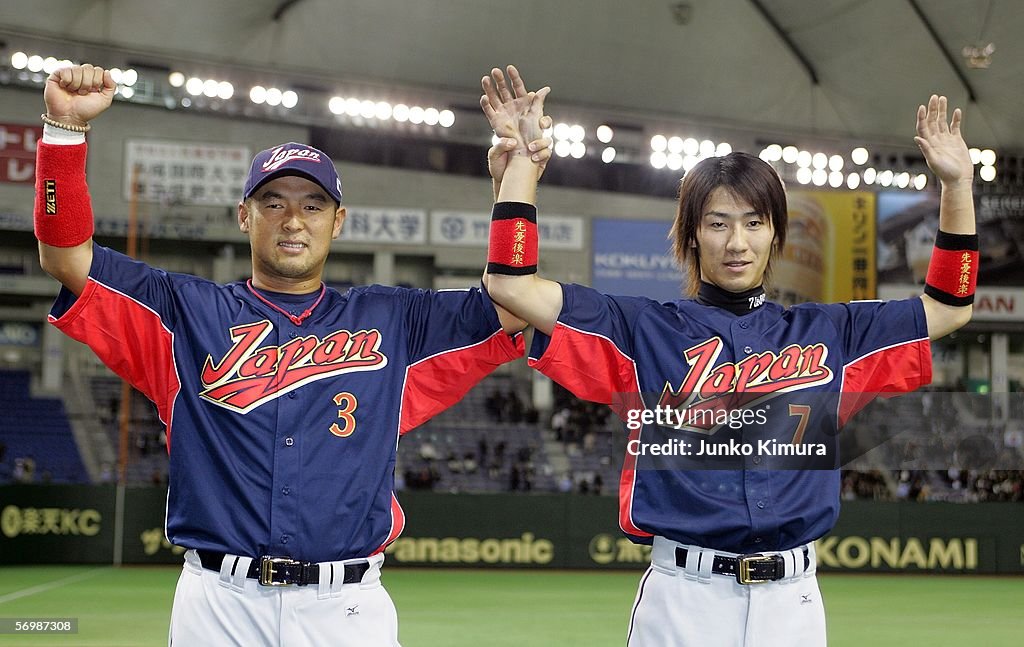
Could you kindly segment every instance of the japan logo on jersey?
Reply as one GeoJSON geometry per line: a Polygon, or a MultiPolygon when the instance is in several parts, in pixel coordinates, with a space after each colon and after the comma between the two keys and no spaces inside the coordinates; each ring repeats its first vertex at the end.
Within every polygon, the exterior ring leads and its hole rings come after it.
{"type": "Polygon", "coordinates": [[[338,330],[321,339],[314,335],[294,339],[280,346],[258,347],[274,328],[269,320],[233,327],[230,331],[233,345],[217,363],[208,354],[201,373],[202,384],[206,388],[199,395],[205,399],[225,408],[244,414],[263,404],[311,382],[347,373],[379,370],[387,366],[388,358],[380,351],[381,333],[376,329],[356,331],[338,330]]]}
{"type": "MultiPolygon", "coordinates": [[[[778,353],[768,351],[750,355],[738,362],[715,364],[723,348],[723,340],[718,336],[684,350],[684,358],[691,367],[678,389],[674,389],[669,382],[665,383],[658,405],[678,410],[731,409],[751,406],[779,396],[784,393],[806,389],[831,382],[834,376],[833,372],[826,364],[829,349],[822,343],[800,346],[792,344],[778,353]]],[[[711,432],[716,425],[702,425],[692,431],[711,432]]]]}

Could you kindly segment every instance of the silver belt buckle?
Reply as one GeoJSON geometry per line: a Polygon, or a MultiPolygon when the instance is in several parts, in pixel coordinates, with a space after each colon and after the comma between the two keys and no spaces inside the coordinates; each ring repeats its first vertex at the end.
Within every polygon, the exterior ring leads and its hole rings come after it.
{"type": "Polygon", "coordinates": [[[275,565],[296,565],[301,563],[297,561],[287,558],[265,556],[260,559],[259,584],[263,586],[288,586],[295,582],[287,581],[274,582],[273,576],[278,572],[275,568],[275,565]]]}

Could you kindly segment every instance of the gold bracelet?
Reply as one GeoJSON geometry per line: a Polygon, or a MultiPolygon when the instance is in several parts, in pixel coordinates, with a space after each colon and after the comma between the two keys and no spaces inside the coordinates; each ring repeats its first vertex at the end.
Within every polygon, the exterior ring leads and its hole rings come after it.
{"type": "Polygon", "coordinates": [[[91,129],[91,125],[87,124],[83,126],[68,124],[55,120],[49,117],[44,113],[40,115],[43,123],[58,128],[74,132],[85,133],[91,129]]]}

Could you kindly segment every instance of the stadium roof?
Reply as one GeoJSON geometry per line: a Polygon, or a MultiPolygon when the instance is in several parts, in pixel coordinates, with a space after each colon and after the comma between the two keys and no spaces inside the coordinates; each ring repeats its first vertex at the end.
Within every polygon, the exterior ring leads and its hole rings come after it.
{"type": "Polygon", "coordinates": [[[812,133],[896,144],[912,144],[914,109],[933,92],[949,94],[952,104],[967,108],[967,136],[971,145],[1024,151],[1024,6],[1017,0],[513,0],[174,0],[8,0],[0,4],[0,37],[12,44],[19,34],[51,39],[104,44],[143,54],[147,61],[189,61],[196,65],[224,64],[324,79],[325,86],[345,79],[462,93],[470,105],[478,94],[478,78],[492,66],[515,62],[529,83],[552,85],[552,110],[560,104],[603,108],[615,113],[667,119],[706,120],[711,123],[764,129],[768,133],[812,133]],[[964,47],[983,48],[994,42],[989,68],[973,68],[963,54],[964,47]]]}

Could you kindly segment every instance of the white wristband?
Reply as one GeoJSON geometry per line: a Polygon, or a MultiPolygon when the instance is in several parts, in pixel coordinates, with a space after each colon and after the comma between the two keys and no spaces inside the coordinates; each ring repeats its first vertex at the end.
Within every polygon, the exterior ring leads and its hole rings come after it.
{"type": "Polygon", "coordinates": [[[84,132],[77,132],[44,124],[42,141],[47,144],[66,145],[76,145],[85,143],[86,137],[84,132]]]}

